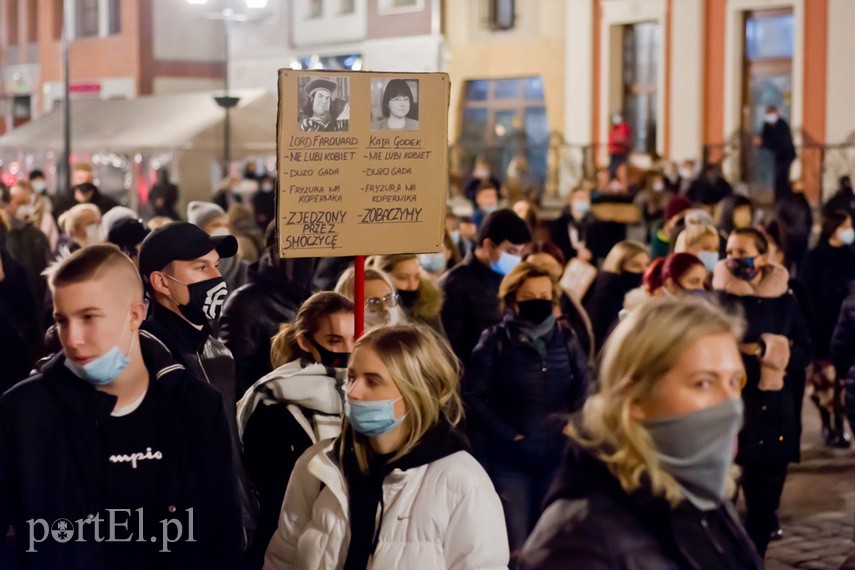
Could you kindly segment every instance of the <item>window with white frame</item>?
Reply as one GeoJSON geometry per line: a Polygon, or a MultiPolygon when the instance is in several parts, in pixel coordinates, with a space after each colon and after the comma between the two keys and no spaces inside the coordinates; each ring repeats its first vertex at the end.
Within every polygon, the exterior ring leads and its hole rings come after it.
{"type": "Polygon", "coordinates": [[[384,14],[419,11],[424,9],[424,0],[378,0],[378,14],[384,14]]]}
{"type": "Polygon", "coordinates": [[[355,13],[355,0],[340,0],[340,15],[349,15],[355,13]]]}
{"type": "Polygon", "coordinates": [[[74,17],[73,21],[74,29],[74,37],[81,38],[114,35],[120,33],[121,29],[120,14],[120,0],[74,0],[73,9],[74,17]]]}

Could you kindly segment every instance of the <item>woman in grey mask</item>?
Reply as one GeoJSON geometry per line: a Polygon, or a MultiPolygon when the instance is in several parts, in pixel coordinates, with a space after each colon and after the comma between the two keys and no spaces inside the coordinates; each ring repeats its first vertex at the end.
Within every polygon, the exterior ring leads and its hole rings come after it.
{"type": "Polygon", "coordinates": [[[567,429],[573,442],[547,500],[543,514],[522,551],[523,567],[544,570],[562,568],[637,569],[685,568],[760,569],[763,564],[729,501],[735,486],[731,477],[736,437],[742,422],[741,389],[745,376],[737,342],[742,333],[742,324],[705,300],[689,298],[653,298],[634,310],[618,325],[605,345],[597,393],[587,401],[578,425],[567,429]]]}

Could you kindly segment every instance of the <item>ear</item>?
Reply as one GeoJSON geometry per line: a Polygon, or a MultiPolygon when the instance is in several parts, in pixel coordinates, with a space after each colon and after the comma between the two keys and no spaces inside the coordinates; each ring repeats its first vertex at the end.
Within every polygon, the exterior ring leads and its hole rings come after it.
{"type": "Polygon", "coordinates": [[[646,415],[644,412],[642,407],[639,402],[635,401],[630,404],[630,417],[632,420],[640,423],[646,419],[646,415]]]}
{"type": "Polygon", "coordinates": [[[307,339],[305,335],[300,334],[296,336],[296,341],[299,347],[305,352],[309,354],[313,354],[312,349],[313,348],[311,342],[307,339]]]}
{"type": "Polygon", "coordinates": [[[136,302],[132,304],[130,314],[130,323],[132,330],[136,331],[140,329],[141,324],[144,320],[146,316],[146,305],[141,302],[136,302]]]}
{"type": "Polygon", "coordinates": [[[160,271],[152,271],[149,275],[149,283],[153,290],[154,291],[163,295],[167,296],[171,295],[168,284],[168,278],[160,271]]]}

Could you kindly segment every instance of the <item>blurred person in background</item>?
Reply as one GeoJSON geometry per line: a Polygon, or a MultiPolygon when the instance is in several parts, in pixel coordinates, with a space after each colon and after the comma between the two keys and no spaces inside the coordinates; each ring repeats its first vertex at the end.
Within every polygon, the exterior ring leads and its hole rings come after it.
{"type": "Polygon", "coordinates": [[[167,217],[173,220],[179,220],[180,218],[175,208],[179,200],[179,190],[177,186],[170,181],[170,175],[169,171],[166,167],[162,167],[157,170],[156,175],[157,179],[155,183],[150,189],[148,198],[150,206],[152,210],[152,216],[162,216],[167,217]]]}
{"type": "Polygon", "coordinates": [[[719,229],[727,236],[735,229],[752,227],[755,214],[755,207],[753,202],[747,197],[740,195],[735,195],[722,202],[719,209],[718,224],[719,229]]]}
{"type": "Polygon", "coordinates": [[[744,494],[747,512],[745,526],[760,555],[764,557],[770,539],[780,536],[777,513],[789,463],[799,460],[801,423],[800,411],[805,389],[805,370],[811,358],[811,341],[809,331],[796,298],[789,290],[787,270],[770,260],[768,239],[755,228],[739,228],[732,232],[727,241],[727,258],[717,263],[713,276],[712,286],[722,304],[728,309],[741,311],[746,323],[746,332],[739,346],[748,381],[742,394],[745,406],[743,427],[739,437],[737,461],[742,468],[741,487],[744,494]]]}
{"type": "Polygon", "coordinates": [[[688,253],[698,257],[702,262],[708,274],[712,274],[716,264],[719,260],[722,238],[715,226],[705,222],[697,223],[691,223],[687,222],[685,228],[679,234],[674,245],[674,253],[688,253]]]}
{"type": "Polygon", "coordinates": [[[62,232],[56,251],[58,253],[62,251],[72,252],[82,247],[93,244],[100,243],[100,233],[101,213],[94,204],[79,204],[64,212],[59,218],[59,226],[62,232]]]}
{"type": "Polygon", "coordinates": [[[623,570],[630,568],[759,569],[764,567],[729,500],[735,488],[732,473],[735,440],[742,421],[740,393],[745,375],[737,344],[742,336],[742,324],[711,304],[697,299],[656,298],[647,301],[621,321],[604,348],[597,393],[586,402],[580,419],[567,428],[572,444],[545,503],[545,509],[522,551],[523,568],[545,570],[588,568],[623,570]]]}
{"type": "Polygon", "coordinates": [[[855,217],[855,192],[852,185],[851,178],[848,174],[839,178],[838,185],[838,190],[828,200],[823,206],[823,211],[845,210],[851,217],[855,217]]]}
{"type": "Polygon", "coordinates": [[[259,188],[252,198],[252,209],[256,224],[262,233],[267,228],[268,224],[276,218],[276,180],[271,176],[266,174],[258,179],[259,188]]]}
{"type": "Polygon", "coordinates": [[[398,254],[392,255],[375,256],[368,261],[369,265],[378,268],[390,276],[398,296],[398,303],[410,321],[426,325],[442,336],[445,336],[440,315],[443,303],[443,295],[442,290],[424,275],[419,262],[419,256],[412,254],[398,254]]]}
{"type": "Polygon", "coordinates": [[[53,203],[48,193],[44,172],[38,169],[33,169],[28,176],[28,180],[36,194],[36,198],[34,203],[33,222],[45,235],[48,239],[51,252],[55,251],[59,238],[59,231],[53,215],[53,203]]]}
{"type": "Polygon", "coordinates": [[[590,191],[583,185],[572,190],[566,199],[566,204],[558,218],[550,224],[550,241],[559,247],[565,259],[569,260],[578,257],[581,261],[592,261],[592,254],[585,246],[588,226],[594,221],[591,211],[591,200],[590,191]]]}
{"type": "Polygon", "coordinates": [[[608,142],[609,162],[608,173],[610,178],[615,178],[617,175],[617,170],[620,165],[625,164],[632,149],[632,136],[630,126],[625,121],[621,113],[613,113],[612,120],[608,135],[608,142]]]}
{"type": "Polygon", "coordinates": [[[602,269],[595,279],[584,299],[583,304],[591,320],[595,343],[596,353],[600,351],[610,331],[618,319],[619,314],[624,305],[624,298],[627,293],[641,286],[643,274],[651,260],[646,246],[639,242],[627,240],[619,243],[613,247],[603,263],[602,269]]]}
{"type": "Polygon", "coordinates": [[[655,224],[651,227],[650,234],[650,241],[651,255],[653,259],[661,258],[666,256],[670,253],[679,234],[685,226],[684,219],[687,212],[692,206],[692,202],[683,196],[678,195],[671,199],[664,211],[664,220],[662,224],[655,224]]]}
{"type": "MultiPolygon", "coordinates": [[[[560,290],[556,310],[556,318],[562,317],[570,324],[582,350],[587,356],[589,363],[593,363],[594,352],[593,335],[590,319],[582,305],[562,290],[560,290]]],[[[534,241],[526,250],[523,257],[523,261],[546,269],[555,281],[559,282],[564,273],[565,267],[565,261],[561,251],[556,245],[550,242],[534,241]]]]}
{"type": "Polygon", "coordinates": [[[485,157],[479,155],[475,160],[471,175],[464,187],[464,195],[474,206],[476,203],[476,195],[477,191],[482,185],[487,184],[497,189],[501,187],[501,181],[493,175],[492,170],[485,157]]]}
{"type": "Polygon", "coordinates": [[[767,150],[773,154],[775,167],[774,176],[774,194],[777,202],[791,193],[790,180],[790,168],[796,157],[796,152],[789,124],[780,114],[776,105],[767,106],[762,129],[755,139],[756,146],[767,150]]]}
{"type": "Polygon", "coordinates": [[[666,257],[662,267],[662,287],[666,294],[671,296],[690,295],[703,295],[706,291],[706,284],[708,276],[704,262],[696,256],[690,253],[676,253],[666,257]]]}
{"type": "MultiPolygon", "coordinates": [[[[407,322],[407,315],[400,306],[399,297],[392,280],[388,274],[376,267],[366,267],[364,277],[364,322],[366,331],[376,327],[388,326],[407,322]]],[[[350,300],[354,301],[354,287],[355,271],[352,267],[343,272],[334,290],[350,300]]]]}
{"type": "Polygon", "coordinates": [[[296,461],[314,443],[340,435],[347,361],[354,346],[354,318],[352,302],[341,295],[331,292],[318,292],[303,303],[293,323],[284,323],[272,341],[271,360],[274,370],[254,383],[237,403],[237,419],[238,433],[242,446],[244,464],[259,496],[260,509],[258,529],[248,552],[251,568],[261,568],[265,551],[276,529],[286,488],[296,461]]]}
{"type": "Polygon", "coordinates": [[[237,370],[238,385],[244,390],[272,370],[270,363],[270,340],[276,333],[282,323],[292,321],[302,302],[311,295],[313,278],[319,262],[316,258],[280,259],[275,224],[271,224],[265,235],[265,249],[257,263],[250,267],[247,283],[230,294],[226,300],[219,322],[219,336],[234,356],[237,370]]]}
{"type": "Polygon", "coordinates": [[[472,220],[479,229],[487,216],[499,208],[499,189],[490,183],[485,183],[477,189],[475,197],[475,208],[472,216],[472,220]]]}
{"type": "Polygon", "coordinates": [[[459,264],[445,274],[440,282],[445,298],[442,311],[442,322],[451,346],[459,358],[465,362],[484,330],[501,320],[498,297],[499,285],[503,276],[519,263],[526,246],[531,240],[531,233],[524,221],[509,209],[501,209],[489,215],[480,229],[475,250],[459,264]]]}
{"type": "MultiPolygon", "coordinates": [[[[831,365],[831,343],[832,335],[840,317],[843,303],[849,294],[855,277],[855,232],[851,219],[845,210],[824,212],[822,229],[817,246],[808,252],[798,277],[807,292],[813,318],[812,336],[814,343],[814,368],[823,369],[831,365]]],[[[845,430],[843,413],[830,414],[826,408],[819,406],[826,445],[842,448],[849,447],[850,439],[845,430]]],[[[836,383],[836,378],[831,380],[836,383]]]]}
{"type": "Polygon", "coordinates": [[[251,264],[256,262],[259,258],[262,252],[264,245],[264,232],[257,227],[252,211],[248,206],[241,204],[232,204],[227,212],[228,230],[238,239],[239,247],[239,253],[242,259],[251,264]]]}
{"type": "Polygon", "coordinates": [[[0,204],[6,212],[9,226],[5,236],[5,246],[10,256],[22,266],[26,274],[29,285],[35,299],[40,302],[45,298],[47,286],[42,272],[46,269],[51,258],[51,252],[48,239],[43,232],[33,224],[36,194],[27,181],[17,181],[0,194],[0,204]]]}
{"type": "Polygon", "coordinates": [[[572,413],[581,407],[587,395],[588,379],[587,356],[567,322],[555,319],[560,290],[549,269],[522,262],[503,278],[499,292],[504,314],[502,322],[485,331],[469,358],[462,383],[466,402],[471,416],[484,433],[484,449],[476,450],[476,457],[485,457],[484,464],[503,502],[512,562],[537,520],[542,502],[558,468],[565,441],[562,431],[572,413]]]}

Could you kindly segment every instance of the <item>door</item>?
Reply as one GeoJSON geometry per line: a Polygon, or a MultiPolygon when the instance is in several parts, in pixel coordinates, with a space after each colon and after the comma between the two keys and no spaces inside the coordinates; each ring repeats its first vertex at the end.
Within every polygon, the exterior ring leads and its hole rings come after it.
{"type": "Polygon", "coordinates": [[[742,147],[741,164],[742,180],[757,188],[772,188],[774,175],[774,158],[769,150],[755,148],[754,137],[761,132],[767,107],[771,105],[776,106],[781,117],[790,122],[791,114],[793,34],[794,19],[791,9],[777,9],[750,12],[746,13],[745,23],[742,131],[742,147]]]}

